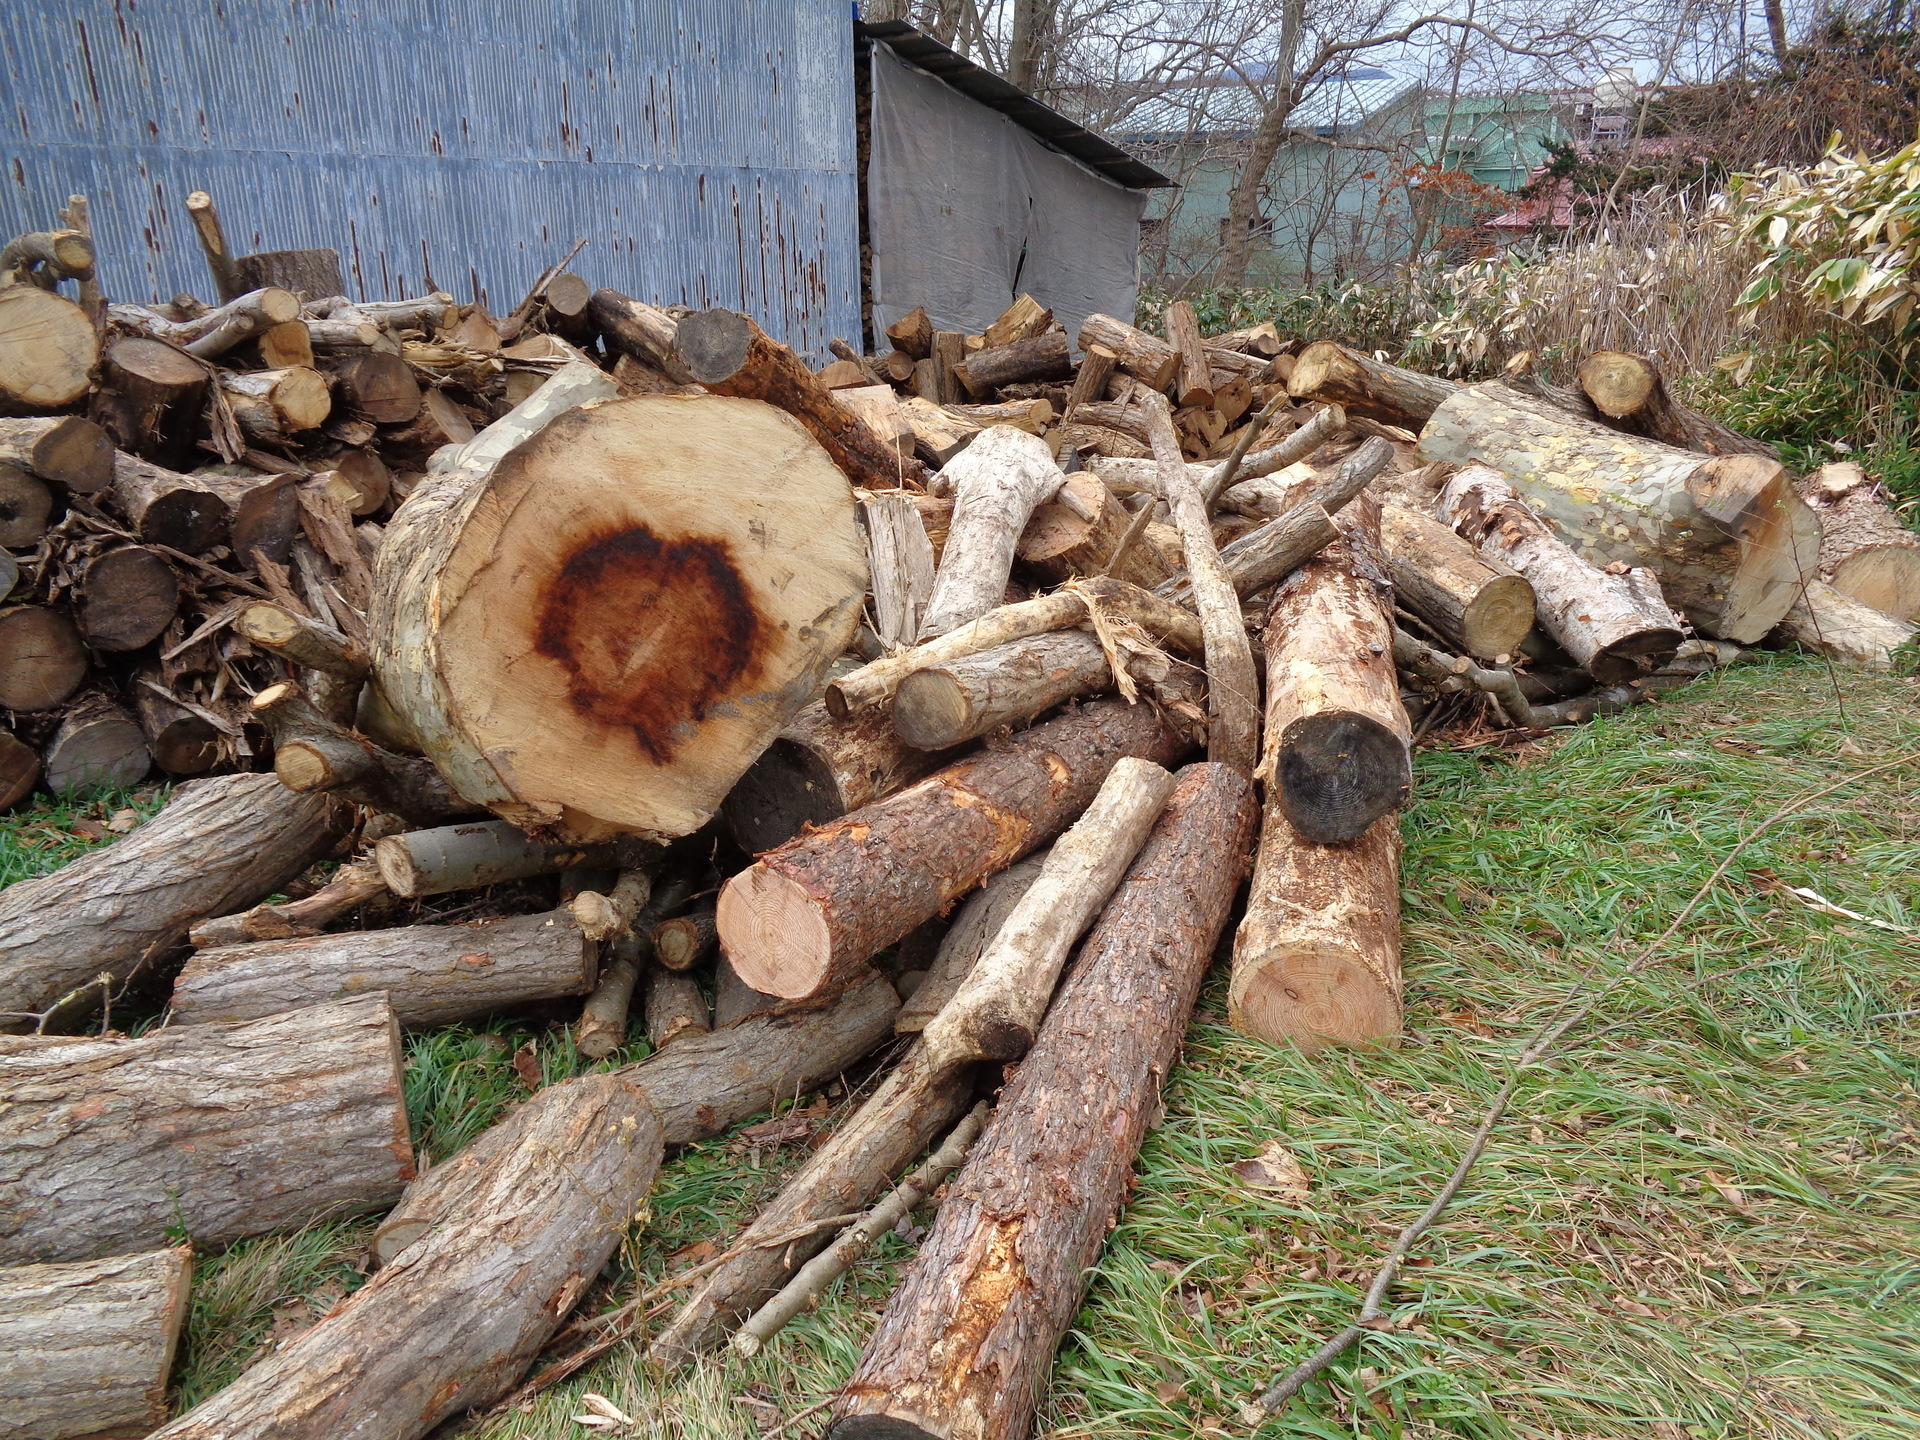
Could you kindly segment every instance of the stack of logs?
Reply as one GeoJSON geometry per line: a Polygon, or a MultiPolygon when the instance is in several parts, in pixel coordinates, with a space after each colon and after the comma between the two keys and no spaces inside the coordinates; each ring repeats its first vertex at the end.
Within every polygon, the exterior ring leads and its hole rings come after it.
{"type": "Polygon", "coordinates": [[[1234,923],[1231,1023],[1302,1049],[1392,1043],[1401,1029],[1397,832],[1416,732],[1446,725],[1532,732],[1632,706],[1776,634],[1882,665],[1920,606],[1920,550],[1859,472],[1836,466],[1798,485],[1762,447],[1678,405],[1645,359],[1596,354],[1567,389],[1518,364],[1492,383],[1464,386],[1258,327],[1208,338],[1179,303],[1160,337],[1096,314],[1072,338],[1024,294],[980,335],[940,330],[918,309],[817,371],[736,312],[664,310],[552,270],[504,320],[447,299],[361,305],[338,298],[326,251],[228,258],[209,204],[191,202],[223,303],[136,307],[56,293],[88,268],[80,225],[8,247],[19,281],[0,293],[0,385],[38,417],[5,421],[7,481],[40,508],[0,634],[61,635],[71,680],[6,703],[27,757],[96,710],[118,714],[168,774],[205,773],[131,836],[0,896],[0,1025],[12,1104],[0,1110],[0,1383],[24,1436],[160,1425],[193,1251],[346,1208],[382,1209],[365,1286],[157,1435],[411,1436],[509,1397],[544,1350],[543,1384],[638,1336],[644,1313],[593,1288],[669,1149],[824,1087],[900,1036],[867,1098],[698,1277],[645,1351],[665,1371],[725,1342],[750,1355],[943,1183],[939,1215],[834,1411],[832,1436],[1017,1437],[1127,1189],[1130,1167],[1218,939],[1234,923]],[[454,1156],[420,1174],[406,1123],[399,1033],[511,1011],[567,1020],[580,1054],[618,1067],[544,1087],[454,1156]],[[200,719],[205,763],[169,764],[148,711],[117,692],[200,719]],[[66,1034],[150,995],[169,1020],[139,1037],[66,1034]],[[485,918],[382,927],[437,895],[485,918]],[[61,305],[81,318],[52,353],[41,346],[61,305]],[[147,596],[158,616],[132,627],[121,594],[147,596]]]}

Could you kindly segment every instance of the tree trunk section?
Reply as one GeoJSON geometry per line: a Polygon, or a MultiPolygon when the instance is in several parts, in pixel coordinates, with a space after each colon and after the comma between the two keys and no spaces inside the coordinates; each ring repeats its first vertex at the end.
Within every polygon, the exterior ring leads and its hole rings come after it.
{"type": "Polygon", "coordinates": [[[413,1176],[397,1028],[384,998],[376,995],[253,1022],[165,1029],[139,1039],[0,1037],[0,1069],[13,1102],[0,1115],[0,1183],[10,1197],[0,1257],[11,1263],[75,1259],[154,1248],[180,1228],[202,1247],[301,1223],[336,1208],[388,1204],[413,1176]]]}
{"type": "Polygon", "coordinates": [[[1659,370],[1643,356],[1601,350],[1585,357],[1577,371],[1580,388],[1603,424],[1624,433],[1642,436],[1673,447],[1714,456],[1748,454],[1777,460],[1776,449],[1672,400],[1659,370]]]}
{"type": "Polygon", "coordinates": [[[370,1440],[417,1440],[443,1420],[497,1400],[512,1387],[606,1263],[647,1198],[662,1159],[661,1129],[640,1086],[619,1075],[592,1075],[546,1088],[514,1116],[512,1143],[501,1145],[437,1215],[431,1228],[313,1328],[281,1345],[229,1386],[155,1434],[153,1440],[219,1440],[271,1434],[299,1440],[327,1440],[350,1435],[370,1440]]]}
{"type": "Polygon", "coordinates": [[[335,843],[337,819],[327,798],[294,795],[270,775],[242,774],[197,781],[180,788],[163,811],[126,836],[41,878],[17,882],[0,895],[0,1012],[39,1012],[105,973],[117,981],[168,951],[196,921],[251,906],[303,870],[335,843]]]}
{"type": "Polygon", "coordinates": [[[295,484],[297,477],[290,473],[243,476],[220,475],[202,471],[194,477],[220,497],[228,507],[227,544],[243,566],[256,567],[261,556],[281,566],[289,564],[294,539],[300,532],[300,506],[295,484]]]}
{"type": "Polygon", "coordinates": [[[0,290],[0,403],[27,409],[60,409],[85,397],[99,354],[98,336],[93,323],[77,304],[32,284],[12,284],[0,290]]]}
{"type": "Polygon", "coordinates": [[[714,901],[710,898],[700,902],[686,914],[659,922],[651,933],[656,960],[667,969],[688,971],[713,954],[718,940],[714,919],[714,901]]]}
{"type": "Polygon", "coordinates": [[[1672,659],[1683,638],[1652,571],[1637,568],[1613,575],[1587,562],[1557,538],[1500,476],[1485,466],[1468,466],[1450,479],[1440,501],[1441,511],[1459,533],[1525,576],[1532,585],[1541,626],[1603,686],[1622,684],[1660,668],[1672,659]]]}
{"type": "Polygon", "coordinates": [[[81,577],[80,625],[89,646],[104,652],[124,652],[142,648],[159,637],[173,620],[180,603],[180,584],[171,566],[155,551],[139,546],[125,546],[98,554],[87,563],[81,577]]]}
{"type": "Polygon", "coordinates": [[[1653,569],[1668,599],[1706,634],[1748,645],[1761,639],[1790,608],[1802,579],[1817,564],[1818,522],[1777,463],[1746,454],[1712,459],[1606,429],[1551,404],[1496,383],[1464,388],[1436,410],[1420,440],[1420,458],[1463,466],[1477,462],[1496,469],[1581,558],[1603,567],[1614,562],[1653,569]]]}
{"type": "Polygon", "coordinates": [[[204,717],[185,708],[167,695],[162,670],[158,666],[144,667],[130,693],[154,763],[169,776],[185,778],[204,774],[221,760],[221,731],[204,717]]]}
{"type": "Polygon", "coordinates": [[[0,462],[0,547],[17,550],[32,548],[47,530],[54,508],[54,494],[46,483],[14,465],[0,462]]]}
{"type": "Polygon", "coordinates": [[[936,751],[958,745],[1003,727],[1024,725],[1069,699],[1111,688],[1113,678],[1106,652],[1095,635],[1079,630],[1062,630],[913,671],[900,683],[893,700],[890,720],[899,740],[922,751],[936,751]]]}
{"type": "Polygon", "coordinates": [[[170,1007],[177,1021],[188,1024],[249,1020],[380,991],[386,992],[396,1020],[410,1029],[452,1024],[538,1001],[588,993],[596,976],[595,950],[564,909],[548,913],[513,917],[478,926],[415,925],[391,930],[346,932],[199,950],[191,957],[175,982],[170,1007]]]}
{"type": "Polygon", "coordinates": [[[1261,766],[1280,808],[1299,832],[1320,844],[1355,841],[1381,816],[1398,809],[1410,793],[1410,734],[1392,657],[1391,586],[1379,569],[1377,503],[1364,498],[1356,503],[1365,511],[1340,540],[1294,572],[1275,590],[1265,621],[1267,678],[1266,752],[1261,766]]]}
{"type": "Polygon", "coordinates": [[[375,859],[384,881],[398,896],[413,898],[497,884],[573,868],[618,868],[624,854],[616,844],[584,845],[537,841],[506,821],[476,821],[383,837],[375,846],[375,859]]]}
{"type": "Polygon", "coordinates": [[[238,257],[233,261],[233,279],[244,291],[272,286],[296,293],[302,300],[316,300],[344,294],[346,288],[338,252],[329,247],[280,251],[260,252],[238,257]]]}
{"type": "Polygon", "coordinates": [[[237,374],[222,374],[218,380],[242,432],[251,440],[276,444],[296,443],[293,438],[319,426],[331,412],[331,400],[325,378],[316,370],[304,365],[290,365],[280,368],[237,374]]]}
{"type": "Polygon", "coordinates": [[[114,452],[112,438],[100,426],[76,415],[40,418],[0,418],[0,463],[10,464],[42,480],[52,482],[75,494],[93,494],[109,486],[114,474],[114,452]]]}
{"type": "Polygon", "coordinates": [[[190,943],[202,950],[318,934],[322,928],[363,903],[389,892],[371,861],[363,858],[340,867],[324,887],[302,900],[257,905],[248,910],[208,920],[194,926],[189,935],[190,943]]]}
{"type": "Polygon", "coordinates": [[[1002,602],[1018,542],[1035,508],[1053,496],[1064,479],[1045,441],[1009,427],[991,427],[941,471],[943,488],[950,487],[957,502],[918,639],[924,641],[942,635],[982,616],[1002,602]]]}
{"type": "Polygon", "coordinates": [[[332,374],[342,407],[349,413],[377,425],[401,425],[420,416],[425,399],[409,365],[398,355],[371,350],[347,354],[339,360],[332,374]]]}
{"type": "Polygon", "coordinates": [[[28,712],[53,709],[69,699],[85,680],[89,666],[86,647],[71,619],[62,611],[33,606],[0,607],[0,709],[28,712]]]}
{"type": "Polygon", "coordinates": [[[1843,478],[1859,477],[1855,484],[1835,495],[1820,481],[1840,466],[1827,466],[1804,482],[1800,492],[1817,513],[1821,529],[1819,577],[1840,593],[1898,620],[1911,620],[1920,615],[1920,535],[1904,527],[1890,505],[1855,467],[1848,467],[1843,478]]]}
{"type": "Polygon", "coordinates": [[[1184,770],[1162,818],[1094,927],[1033,1048],[1002,1095],[994,1121],[948,1192],[919,1256],[872,1338],[828,1432],[835,1439],[929,1437],[933,1440],[1018,1440],[1029,1432],[1035,1398],[1130,1186],[1133,1165],[1231,903],[1252,831],[1254,807],[1247,778],[1231,767],[1208,763],[1184,770]]]}
{"type": "Polygon", "coordinates": [[[1332,342],[1321,341],[1309,346],[1297,356],[1287,389],[1294,398],[1341,406],[1349,413],[1419,432],[1441,404],[1464,388],[1460,383],[1387,364],[1332,342]]]}
{"type": "Polygon", "coordinates": [[[978,400],[988,398],[1003,385],[1071,379],[1073,367],[1068,340],[1063,332],[1052,331],[1002,346],[977,351],[955,366],[954,373],[968,394],[978,400]]]}
{"type": "Polygon", "coordinates": [[[1807,650],[1840,662],[1882,672],[1893,669],[1892,653],[1913,640],[1915,626],[1864,604],[1820,580],[1808,580],[1805,592],[1783,620],[1777,632],[1807,650]]]}
{"type": "Polygon", "coordinates": [[[1168,305],[1165,316],[1166,338],[1179,355],[1179,364],[1176,372],[1174,398],[1176,404],[1182,406],[1210,407],[1215,397],[1209,366],[1196,315],[1190,302],[1180,300],[1168,305]]]}
{"type": "Polygon", "coordinates": [[[684,372],[678,373],[674,355],[674,342],[678,322],[661,310],[609,289],[600,289],[593,293],[588,305],[588,318],[607,341],[609,348],[666,372],[675,380],[684,380],[684,372]]]}
{"type": "Polygon", "coordinates": [[[793,419],[757,402],[712,396],[642,397],[564,411],[522,444],[515,417],[541,405],[538,394],[465,447],[483,458],[425,480],[388,523],[377,562],[369,624],[379,688],[458,795],[514,821],[588,839],[622,830],[666,839],[700,829],[758,754],[820,687],[858,625],[867,573],[847,480],[793,419]],[[644,616],[645,645],[636,650],[633,616],[644,616]],[[495,464],[484,457],[504,444],[511,452],[495,464]]]}
{"type": "MultiPolygon", "coordinates": [[[[1049,583],[1057,584],[1076,576],[1101,575],[1132,518],[1117,498],[1094,474],[1079,472],[1067,476],[1061,489],[1071,492],[1095,518],[1088,520],[1056,499],[1037,506],[1021,536],[1016,552],[1018,559],[1049,583]]],[[[1130,546],[1114,576],[1148,591],[1172,577],[1173,568],[1152,546],[1130,546]]]]}
{"type": "Polygon", "coordinates": [[[107,431],[116,446],[164,465],[176,467],[193,463],[209,373],[206,366],[172,346],[150,338],[129,335],[114,342],[103,356],[100,387],[92,401],[91,418],[107,431]]]}
{"type": "Polygon", "coordinates": [[[1153,390],[1163,390],[1174,380],[1179,364],[1179,353],[1165,342],[1111,316],[1093,313],[1083,322],[1077,338],[1078,348],[1087,353],[1097,344],[1113,354],[1119,367],[1137,378],[1153,390]]]}
{"type": "Polygon", "coordinates": [[[143,779],[152,764],[143,730],[125,711],[99,693],[91,693],[72,703],[43,757],[45,786],[56,797],[80,796],[100,791],[129,789],[143,779]]]}
{"type": "Polygon", "coordinates": [[[0,1404],[6,1411],[0,1434],[10,1440],[64,1440],[75,1437],[145,1433],[167,1418],[167,1385],[178,1339],[187,1315],[193,1265],[191,1247],[179,1246],[140,1254],[66,1263],[22,1266],[0,1271],[0,1404]]]}
{"type": "Polygon", "coordinates": [[[0,730],[0,810],[10,808],[32,792],[41,775],[41,762],[38,754],[9,731],[0,730]]]}
{"type": "Polygon", "coordinates": [[[208,484],[192,476],[179,474],[124,453],[115,456],[111,496],[141,541],[196,555],[221,542],[227,534],[230,511],[224,499],[208,484]]]}
{"type": "Polygon", "coordinates": [[[1535,594],[1528,580],[1503,561],[1493,559],[1445,525],[1422,514],[1389,503],[1382,508],[1381,541],[1396,601],[1417,616],[1456,652],[1486,659],[1515,654],[1535,623],[1535,594]]]}
{"type": "Polygon", "coordinates": [[[989,876],[1054,838],[1085,808],[1118,759],[1130,755],[1170,764],[1188,748],[1184,736],[1152,707],[1106,700],[1016,735],[1005,746],[950,766],[910,789],[784,845],[726,883],[717,912],[721,939],[738,970],[755,988],[790,999],[831,992],[863,972],[866,962],[989,876]]]}

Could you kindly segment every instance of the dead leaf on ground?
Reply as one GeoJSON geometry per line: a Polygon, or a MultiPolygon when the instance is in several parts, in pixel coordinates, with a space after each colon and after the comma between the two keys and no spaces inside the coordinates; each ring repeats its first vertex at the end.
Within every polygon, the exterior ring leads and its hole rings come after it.
{"type": "Polygon", "coordinates": [[[1751,1208],[1742,1191],[1725,1177],[1713,1170],[1706,1170],[1703,1177],[1707,1183],[1730,1207],[1743,1214],[1751,1214],[1751,1208]]]}
{"type": "Polygon", "coordinates": [[[80,819],[69,822],[68,828],[72,834],[90,842],[97,842],[106,838],[108,831],[107,827],[97,821],[88,819],[80,819]]]}
{"type": "Polygon", "coordinates": [[[774,1146],[804,1141],[810,1137],[812,1128],[808,1120],[794,1114],[747,1127],[740,1131],[732,1148],[736,1149],[751,1145],[774,1146]]]}
{"type": "Polygon", "coordinates": [[[1615,1309],[1622,1313],[1643,1318],[1657,1318],[1657,1311],[1629,1297],[1617,1295],[1612,1302],[1615,1309]]]}
{"type": "Polygon", "coordinates": [[[512,1067],[520,1080],[529,1091],[537,1091],[542,1085],[542,1072],[534,1042],[529,1041],[516,1050],[512,1058],[512,1067]]]}
{"type": "Polygon", "coordinates": [[[1272,1191],[1287,1199],[1303,1200],[1309,1196],[1312,1188],[1309,1176],[1297,1158],[1279,1141],[1270,1141],[1257,1157],[1237,1162],[1231,1166],[1233,1173],[1249,1188],[1272,1191]]]}
{"type": "Polygon", "coordinates": [[[719,1254],[719,1248],[710,1240],[702,1240],[671,1253],[667,1258],[668,1266],[673,1269],[701,1264],[719,1254]]]}
{"type": "Polygon", "coordinates": [[[1173,1380],[1164,1380],[1153,1385],[1154,1393],[1161,1402],[1168,1405],[1177,1403],[1186,1397],[1185,1387],[1173,1380]]]}
{"type": "Polygon", "coordinates": [[[116,834],[124,834],[137,827],[140,822],[140,818],[137,812],[131,809],[123,809],[114,813],[106,823],[106,830],[116,834]]]}

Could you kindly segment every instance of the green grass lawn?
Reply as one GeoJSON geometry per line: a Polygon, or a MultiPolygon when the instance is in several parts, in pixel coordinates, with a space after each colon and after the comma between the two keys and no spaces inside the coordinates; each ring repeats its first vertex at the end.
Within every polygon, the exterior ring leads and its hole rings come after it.
{"type": "MultiPolygon", "coordinates": [[[[1910,1437],[1920,1431],[1920,899],[1920,759],[1839,791],[1772,829],[1748,850],[1651,967],[1615,989],[1557,1066],[1531,1074],[1481,1166],[1394,1293],[1392,1319],[1261,1430],[1270,1437],[1910,1437]],[[1786,891],[1800,885],[1891,929],[1823,912],[1786,891]]],[[[1590,965],[1612,975],[1669,921],[1746,831],[1795,795],[1920,748],[1920,686],[1844,675],[1845,724],[1824,666],[1781,657],[1711,677],[1667,701],[1517,749],[1425,750],[1404,824],[1407,1034],[1401,1050],[1307,1060],[1227,1031],[1223,972],[1205,993],[1132,1198],[1057,1363],[1035,1432],[1067,1437],[1242,1434],[1238,1407],[1352,1315],[1372,1266],[1458,1157],[1519,1043],[1590,965]],[[1246,1187],[1230,1167],[1277,1140],[1294,1154],[1311,1182],[1302,1200],[1246,1187]]],[[[603,1393],[659,1437],[756,1437],[826,1396],[849,1374],[911,1244],[895,1237],[753,1362],[730,1357],[662,1386],[627,1349],[478,1433],[492,1440],[580,1436],[581,1392],[603,1393]]],[[[203,1258],[175,1393],[189,1405],[355,1284],[368,1222],[342,1221],[203,1258]]],[[[800,1159],[722,1137],[684,1152],[662,1172],[650,1225],[622,1250],[619,1278],[589,1304],[611,1304],[724,1240],[800,1159]]],[[[548,1079],[578,1068],[562,1033],[503,1024],[499,1038],[453,1029],[410,1041],[415,1134],[441,1159],[517,1093],[510,1052],[532,1037],[548,1079]]]]}

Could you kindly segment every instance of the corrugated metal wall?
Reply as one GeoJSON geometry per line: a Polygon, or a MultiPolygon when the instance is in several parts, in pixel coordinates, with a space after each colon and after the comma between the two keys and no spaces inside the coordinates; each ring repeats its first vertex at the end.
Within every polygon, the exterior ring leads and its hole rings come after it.
{"type": "Polygon", "coordinates": [[[399,298],[437,287],[503,311],[580,235],[590,242],[572,267],[588,279],[656,302],[739,307],[797,348],[818,355],[832,335],[859,333],[858,244],[850,16],[843,0],[200,0],[36,0],[0,33],[6,105],[0,124],[0,217],[9,232],[50,227],[69,193],[88,193],[109,296],[144,300],[212,289],[182,202],[194,188],[212,193],[236,252],[332,245],[358,298],[399,298]]]}

